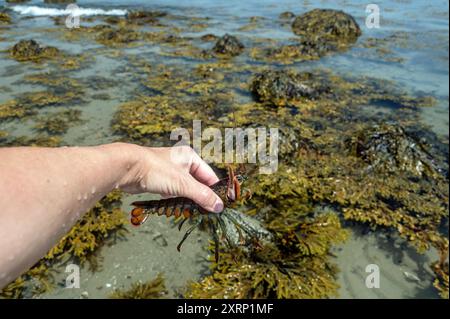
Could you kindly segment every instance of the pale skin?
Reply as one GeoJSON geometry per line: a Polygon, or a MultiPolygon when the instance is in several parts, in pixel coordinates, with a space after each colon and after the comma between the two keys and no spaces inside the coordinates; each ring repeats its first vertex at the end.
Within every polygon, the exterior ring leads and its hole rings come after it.
{"type": "Polygon", "coordinates": [[[123,143],[115,143],[89,147],[72,147],[52,148],[22,147],[0,148],[0,290],[5,286],[27,270],[48,252],[95,203],[112,190],[118,188],[129,193],[153,193],[165,196],[180,196],[190,198],[208,211],[219,212],[223,210],[223,202],[208,186],[218,181],[217,174],[189,147],[163,148],[151,148],[123,143]]]}

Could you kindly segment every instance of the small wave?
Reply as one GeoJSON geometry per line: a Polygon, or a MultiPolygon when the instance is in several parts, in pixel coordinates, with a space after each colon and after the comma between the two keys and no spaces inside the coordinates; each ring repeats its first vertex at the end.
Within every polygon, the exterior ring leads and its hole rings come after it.
{"type": "Polygon", "coordinates": [[[83,8],[79,7],[71,9],[66,9],[50,8],[35,6],[15,6],[11,8],[12,10],[23,15],[38,16],[67,16],[71,14],[73,16],[88,16],[101,15],[122,16],[127,14],[127,10],[118,9],[106,10],[95,8],[83,8]]]}

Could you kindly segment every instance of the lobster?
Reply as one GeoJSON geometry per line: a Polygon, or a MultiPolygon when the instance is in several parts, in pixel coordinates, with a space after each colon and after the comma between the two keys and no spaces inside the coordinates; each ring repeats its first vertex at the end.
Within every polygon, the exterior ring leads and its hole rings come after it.
{"type": "Polygon", "coordinates": [[[237,204],[243,202],[251,197],[251,191],[241,188],[242,183],[246,180],[245,174],[236,174],[230,166],[228,168],[228,176],[220,180],[210,187],[222,200],[224,204],[224,210],[220,213],[211,213],[205,210],[193,201],[187,198],[182,197],[145,201],[136,201],[131,204],[136,207],[131,211],[131,223],[135,226],[139,226],[146,222],[150,215],[156,215],[169,217],[182,218],[182,221],[178,225],[179,231],[187,220],[194,220],[193,225],[188,229],[179,243],[176,249],[180,252],[182,245],[192,232],[197,227],[204,222],[208,225],[212,233],[215,245],[215,259],[217,263],[219,259],[219,231],[230,247],[236,247],[235,243],[231,239],[232,234],[237,233],[239,238],[239,243],[244,244],[250,240],[254,241],[255,237],[261,236],[261,230],[252,223],[247,222],[240,212],[233,209],[237,204]]]}

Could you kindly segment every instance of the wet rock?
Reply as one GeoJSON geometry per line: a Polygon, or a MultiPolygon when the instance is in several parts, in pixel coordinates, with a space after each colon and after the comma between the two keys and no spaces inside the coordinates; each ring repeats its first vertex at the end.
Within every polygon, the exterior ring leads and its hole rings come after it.
{"type": "Polygon", "coordinates": [[[138,40],[140,37],[138,32],[129,29],[123,28],[117,29],[106,29],[100,33],[97,37],[97,41],[98,41],[104,44],[114,45],[115,44],[127,44],[138,40]]]}
{"type": "Polygon", "coordinates": [[[212,34],[206,34],[200,37],[202,38],[199,38],[203,41],[207,42],[214,41],[215,41],[219,38],[216,35],[212,34]]]}
{"type": "Polygon", "coordinates": [[[0,25],[5,24],[10,24],[11,22],[11,17],[5,12],[1,12],[0,10],[0,25]]]}
{"type": "Polygon", "coordinates": [[[369,164],[369,168],[385,172],[406,171],[418,176],[426,175],[434,177],[442,175],[442,170],[436,161],[429,152],[427,145],[409,135],[401,126],[394,123],[389,124],[375,125],[370,129],[359,132],[352,142],[352,152],[357,156],[361,158],[369,164]]]}
{"type": "Polygon", "coordinates": [[[282,61],[292,61],[313,60],[318,59],[330,52],[335,51],[337,48],[333,43],[321,40],[313,40],[305,39],[297,44],[287,45],[282,46],[277,48],[269,48],[265,53],[266,58],[282,61]]]}
{"type": "Polygon", "coordinates": [[[307,38],[334,41],[340,43],[350,44],[355,42],[361,34],[361,30],[354,18],[350,15],[342,11],[327,9],[315,9],[306,13],[296,17],[292,24],[292,29],[295,34],[307,38]]]}
{"type": "Polygon", "coordinates": [[[315,97],[317,93],[314,89],[305,83],[300,75],[289,71],[278,70],[276,71],[266,71],[256,75],[253,79],[250,89],[256,100],[260,102],[267,102],[272,103],[277,106],[283,106],[294,100],[298,100],[302,98],[307,98],[311,99],[315,97]]]}
{"type": "Polygon", "coordinates": [[[126,18],[127,20],[136,24],[149,24],[153,25],[159,23],[159,18],[166,16],[167,14],[166,12],[158,11],[132,11],[128,13],[127,12],[126,18]]]}
{"type": "Polygon", "coordinates": [[[42,49],[38,43],[36,41],[32,40],[23,40],[14,45],[12,49],[13,54],[16,55],[24,56],[39,55],[42,49]]]}
{"type": "MultiPolygon", "coordinates": [[[[277,47],[271,46],[267,48],[253,48],[251,55],[252,57],[270,62],[274,61],[287,64],[295,62],[310,60],[315,60],[332,53],[347,50],[358,38],[361,34],[361,30],[353,17],[341,11],[325,9],[316,9],[296,17],[292,24],[292,28],[295,34],[301,36],[296,40],[291,43],[283,45],[277,47]]],[[[290,13],[283,13],[284,19],[289,19],[290,13]]]]}
{"type": "Polygon", "coordinates": [[[212,50],[214,53],[229,56],[236,56],[243,52],[244,46],[236,37],[228,34],[226,34],[218,40],[212,50]]]}
{"type": "Polygon", "coordinates": [[[280,19],[287,20],[295,18],[295,14],[293,12],[287,11],[286,12],[282,12],[279,16],[280,19]]]}
{"type": "Polygon", "coordinates": [[[40,45],[34,40],[21,40],[10,49],[10,55],[15,59],[19,61],[37,61],[43,59],[47,59],[55,57],[59,54],[59,50],[54,47],[44,47],[40,45]]]}
{"type": "Polygon", "coordinates": [[[132,11],[128,13],[127,13],[126,17],[129,19],[153,19],[163,17],[167,15],[167,13],[166,12],[158,11],[132,11]]]}

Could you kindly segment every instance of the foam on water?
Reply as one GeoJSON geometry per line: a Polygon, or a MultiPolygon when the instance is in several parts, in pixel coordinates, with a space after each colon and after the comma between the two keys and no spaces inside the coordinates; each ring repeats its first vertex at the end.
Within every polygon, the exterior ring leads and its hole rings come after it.
{"type": "Polygon", "coordinates": [[[82,8],[80,7],[72,9],[65,9],[44,7],[34,6],[25,6],[17,5],[19,6],[10,7],[13,11],[23,15],[34,16],[66,16],[70,15],[75,16],[88,16],[103,15],[118,16],[122,16],[127,14],[127,10],[119,9],[106,10],[98,8],[82,8]]]}

